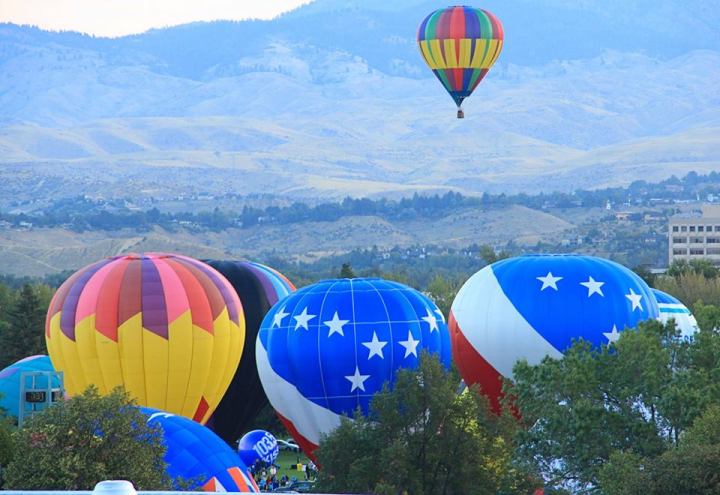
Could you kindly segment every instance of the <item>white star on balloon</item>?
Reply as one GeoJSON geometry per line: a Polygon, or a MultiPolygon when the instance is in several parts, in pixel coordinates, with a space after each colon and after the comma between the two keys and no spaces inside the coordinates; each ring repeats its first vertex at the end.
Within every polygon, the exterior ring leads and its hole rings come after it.
{"type": "Polygon", "coordinates": [[[333,334],[338,333],[344,337],[343,326],[349,322],[349,320],[343,320],[339,319],[337,310],[334,314],[333,319],[323,323],[328,326],[329,330],[328,337],[332,336],[333,334]]]}
{"type": "Polygon", "coordinates": [[[373,339],[369,342],[363,342],[362,345],[368,348],[370,352],[369,353],[368,360],[374,356],[378,356],[382,359],[384,359],[383,348],[387,345],[387,341],[379,341],[376,332],[373,332],[373,339]]]}
{"type": "Polygon", "coordinates": [[[282,320],[290,314],[285,312],[285,306],[283,306],[278,312],[273,315],[273,322],[271,328],[280,327],[282,324],[282,320]]]}
{"type": "Polygon", "coordinates": [[[620,336],[620,332],[618,332],[616,325],[615,326],[614,324],[611,332],[604,332],[603,335],[608,339],[609,343],[613,343],[617,342],[620,336]]]}
{"type": "Polygon", "coordinates": [[[439,330],[436,317],[433,314],[430,310],[431,309],[426,308],[427,316],[421,318],[425,321],[430,325],[430,330],[431,334],[434,331],[439,331],[439,330]]]}
{"type": "Polygon", "coordinates": [[[351,382],[351,393],[357,389],[361,389],[364,393],[365,390],[364,383],[371,375],[361,375],[357,365],[354,375],[345,376],[345,378],[351,382]]]}
{"type": "Polygon", "coordinates": [[[630,288],[630,294],[625,295],[625,297],[631,301],[632,305],[632,312],[636,309],[640,309],[642,312],[643,308],[641,303],[642,295],[638,294],[635,294],[632,288],[630,288]]]}
{"type": "Polygon", "coordinates": [[[557,291],[558,289],[556,283],[564,278],[562,277],[554,277],[552,272],[548,272],[548,274],[544,277],[535,277],[542,282],[542,286],[540,290],[542,291],[549,287],[550,287],[557,291]]]}
{"type": "Polygon", "coordinates": [[[589,280],[586,282],[582,282],[579,284],[585,286],[588,290],[588,298],[597,293],[604,298],[604,294],[601,288],[605,283],[603,282],[595,281],[592,276],[589,276],[589,280]]]}
{"type": "Polygon", "coordinates": [[[310,320],[316,317],[316,315],[312,315],[307,313],[307,306],[301,314],[293,317],[296,321],[296,324],[294,330],[299,330],[297,329],[301,327],[309,331],[308,323],[310,320]]]}
{"type": "Polygon", "coordinates": [[[440,309],[436,309],[435,312],[436,313],[438,314],[442,322],[446,322],[445,317],[441,310],[440,309]]]}
{"type": "Polygon", "coordinates": [[[417,357],[417,347],[420,341],[418,340],[414,340],[413,336],[410,330],[408,330],[408,339],[405,341],[399,341],[398,343],[405,348],[405,353],[404,358],[406,358],[411,354],[417,357]]]}

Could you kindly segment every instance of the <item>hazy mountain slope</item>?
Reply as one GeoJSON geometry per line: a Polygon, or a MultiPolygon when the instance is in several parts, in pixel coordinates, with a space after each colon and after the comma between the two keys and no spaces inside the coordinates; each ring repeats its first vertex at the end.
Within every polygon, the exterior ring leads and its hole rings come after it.
{"type": "Polygon", "coordinates": [[[720,161],[720,10],[713,0],[639,0],[629,3],[618,0],[527,0],[482,2],[504,20],[507,42],[499,64],[466,105],[466,121],[455,121],[451,100],[423,66],[414,41],[416,26],[437,1],[319,0],[272,21],[198,23],[112,40],[0,24],[0,163],[5,164],[0,174],[7,182],[30,170],[67,184],[57,189],[117,194],[119,181],[135,180],[141,190],[152,190],[162,179],[161,169],[213,169],[212,174],[175,174],[166,188],[175,191],[208,187],[210,191],[241,187],[242,191],[315,196],[338,196],[456,188],[466,192],[559,189],[623,183],[636,179],[716,169],[720,161]]]}

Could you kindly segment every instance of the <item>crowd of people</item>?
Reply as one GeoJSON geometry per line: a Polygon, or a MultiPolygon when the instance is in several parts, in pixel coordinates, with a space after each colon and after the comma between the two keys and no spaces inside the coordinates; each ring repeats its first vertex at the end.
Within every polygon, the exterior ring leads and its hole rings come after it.
{"type": "MultiPolygon", "coordinates": [[[[278,476],[278,470],[279,466],[275,464],[269,464],[259,460],[249,468],[250,472],[261,491],[270,492],[277,490],[279,488],[289,486],[298,481],[298,476],[289,476],[285,474],[278,476]]],[[[302,479],[314,481],[317,476],[317,469],[315,464],[311,461],[306,464],[301,463],[299,457],[296,466],[302,479]]]]}

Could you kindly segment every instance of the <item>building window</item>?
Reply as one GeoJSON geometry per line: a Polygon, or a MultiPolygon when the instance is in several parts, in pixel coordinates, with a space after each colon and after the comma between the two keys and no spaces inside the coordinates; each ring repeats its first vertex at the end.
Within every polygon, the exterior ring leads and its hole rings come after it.
{"type": "Polygon", "coordinates": [[[720,244],[720,238],[716,237],[709,237],[707,238],[706,239],[706,243],[711,244],[720,244]]]}
{"type": "Polygon", "coordinates": [[[687,250],[683,248],[676,248],[674,249],[673,250],[673,255],[685,255],[687,254],[687,250]]]}
{"type": "Polygon", "coordinates": [[[704,232],[704,226],[699,226],[697,227],[698,231],[699,232],[704,232]]]}
{"type": "Polygon", "coordinates": [[[706,249],[706,254],[709,255],[720,255],[720,248],[716,248],[710,248],[706,249]]]}
{"type": "Polygon", "coordinates": [[[703,255],[705,254],[705,250],[701,248],[693,248],[695,249],[690,249],[689,254],[692,255],[703,255]]]}
{"type": "Polygon", "coordinates": [[[687,232],[687,226],[681,226],[681,232],[687,232]]]}
{"type": "Polygon", "coordinates": [[[695,232],[696,227],[693,225],[694,226],[689,226],[689,232],[695,232]]]}
{"type": "Polygon", "coordinates": [[[706,225],[705,231],[707,232],[711,232],[713,231],[713,227],[709,225],[707,227],[706,225]]]}
{"type": "Polygon", "coordinates": [[[672,229],[673,232],[677,232],[679,231],[679,227],[677,226],[673,226],[672,229]]]}
{"type": "Polygon", "coordinates": [[[687,242],[687,238],[685,237],[673,237],[673,243],[676,244],[684,244],[687,242]]]}
{"type": "Polygon", "coordinates": [[[704,238],[700,237],[690,237],[689,243],[698,244],[704,243],[704,238]]]}

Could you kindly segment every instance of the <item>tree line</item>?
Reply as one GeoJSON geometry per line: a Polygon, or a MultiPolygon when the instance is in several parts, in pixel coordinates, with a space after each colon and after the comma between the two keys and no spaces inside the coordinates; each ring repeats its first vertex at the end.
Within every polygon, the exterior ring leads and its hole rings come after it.
{"type": "Polygon", "coordinates": [[[314,205],[298,202],[285,206],[270,206],[263,208],[246,205],[239,211],[224,210],[217,207],[209,211],[175,213],[162,211],[156,207],[140,212],[129,208],[126,201],[114,200],[109,202],[92,200],[85,197],[65,198],[35,214],[0,212],[0,219],[16,228],[31,225],[41,227],[64,227],[75,231],[133,229],[145,232],[157,225],[171,231],[180,228],[220,231],[231,228],[250,228],[257,225],[282,225],[310,221],[322,222],[335,221],[348,216],[377,216],[394,220],[437,219],[463,208],[496,208],[518,205],[534,209],[554,209],[602,207],[609,201],[614,204],[650,205],[654,201],[692,200],[712,194],[720,196],[720,173],[714,172],[704,175],[691,172],[682,178],[673,177],[660,182],[635,181],[630,186],[590,190],[579,190],[572,193],[506,194],[484,194],[480,196],[466,196],[456,192],[431,195],[418,194],[398,200],[347,197],[339,202],[326,202],[314,205]]]}

